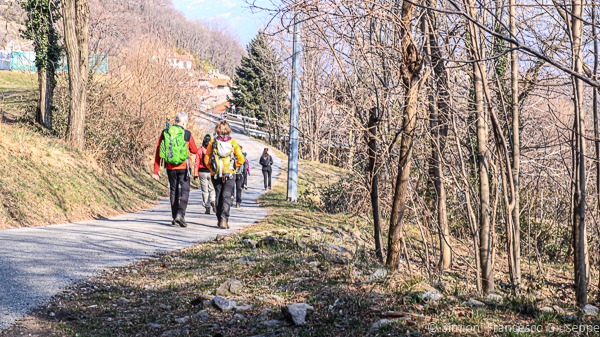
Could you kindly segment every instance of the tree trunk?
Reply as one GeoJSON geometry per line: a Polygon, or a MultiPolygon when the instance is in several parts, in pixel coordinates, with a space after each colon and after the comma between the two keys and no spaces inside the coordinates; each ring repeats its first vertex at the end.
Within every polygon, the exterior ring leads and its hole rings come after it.
{"type": "Polygon", "coordinates": [[[368,156],[369,160],[368,167],[371,186],[370,187],[370,193],[372,209],[374,229],[375,249],[376,256],[381,263],[383,263],[382,235],[379,202],[379,169],[377,143],[377,127],[378,121],[377,112],[377,108],[371,108],[369,114],[369,118],[367,134],[368,144],[368,156]]]}
{"type": "MultiPolygon", "coordinates": [[[[438,45],[437,38],[437,24],[435,15],[433,10],[427,10],[427,22],[425,29],[428,33],[429,44],[426,49],[431,58],[432,66],[436,80],[432,82],[432,87],[433,93],[430,99],[429,111],[430,113],[430,123],[432,142],[432,154],[430,160],[430,178],[434,185],[435,191],[438,224],[439,230],[440,259],[438,265],[440,271],[446,270],[451,267],[452,257],[452,253],[450,245],[450,234],[447,211],[445,186],[443,179],[443,169],[442,165],[444,148],[448,131],[448,116],[450,112],[450,108],[448,104],[449,95],[447,89],[447,74],[441,51],[438,45]]],[[[428,0],[428,7],[434,7],[433,0],[428,0]]]]}
{"type": "MultiPolygon", "coordinates": [[[[512,247],[508,247],[511,251],[513,258],[511,269],[513,278],[512,283],[513,288],[516,294],[520,291],[521,273],[520,262],[521,258],[520,237],[520,195],[519,191],[520,159],[520,125],[519,102],[518,69],[518,52],[515,45],[511,46],[515,49],[510,52],[511,65],[511,99],[512,121],[512,151],[512,165],[513,183],[514,189],[513,194],[512,225],[512,247]]],[[[509,23],[511,35],[515,37],[517,33],[516,24],[516,11],[515,0],[510,0],[510,10],[509,23]]]]}
{"type": "Polygon", "coordinates": [[[88,32],[89,22],[89,9],[87,0],[65,0],[63,3],[63,14],[64,36],[68,65],[69,87],[70,94],[69,111],[69,121],[67,135],[68,142],[75,148],[80,149],[84,147],[84,139],[85,117],[87,102],[87,84],[89,69],[88,54],[89,36],[88,32]]]}
{"type": "MultiPolygon", "coordinates": [[[[595,160],[596,178],[596,206],[597,218],[600,213],[600,134],[598,98],[598,88],[593,86],[593,108],[594,130],[595,160]]],[[[592,6],[591,10],[592,20],[593,56],[594,54],[593,75],[593,79],[598,80],[598,73],[600,62],[598,53],[599,53],[598,39],[597,34],[596,6],[592,6]]],[[[598,286],[600,289],[600,276],[598,286]]]]}
{"type": "MultiPolygon", "coordinates": [[[[575,190],[573,196],[573,244],[575,252],[574,265],[574,275],[576,291],[576,303],[582,308],[587,302],[587,279],[589,271],[589,267],[587,252],[587,238],[585,218],[586,190],[586,172],[585,123],[585,113],[583,110],[583,80],[572,76],[574,96],[574,138],[575,142],[574,161],[575,166],[573,171],[574,175],[575,190]]],[[[572,45],[572,58],[573,70],[577,73],[583,73],[582,38],[583,24],[582,20],[583,10],[583,5],[582,0],[573,0],[572,5],[571,23],[572,45]]]]}
{"type": "Polygon", "coordinates": [[[410,175],[412,160],[413,143],[415,135],[416,122],[417,118],[418,97],[422,83],[421,74],[423,58],[419,48],[415,44],[412,38],[411,25],[413,18],[414,6],[411,2],[403,1],[401,15],[402,34],[401,39],[403,63],[401,70],[403,83],[406,89],[403,119],[403,132],[401,142],[397,176],[390,218],[390,225],[388,241],[388,253],[386,263],[387,267],[392,270],[397,270],[399,265],[402,240],[402,223],[406,206],[406,200],[408,192],[408,182],[410,175]]]}
{"type": "Polygon", "coordinates": [[[42,68],[38,68],[38,87],[39,93],[37,102],[36,117],[36,122],[40,124],[43,128],[48,128],[47,123],[46,115],[47,111],[46,105],[47,101],[47,79],[48,81],[46,69],[42,68]]]}
{"type": "Polygon", "coordinates": [[[52,121],[53,97],[56,84],[55,71],[54,69],[50,69],[46,71],[46,92],[44,110],[44,118],[45,124],[47,129],[52,130],[53,126],[52,121]]]}
{"type": "MultiPolygon", "coordinates": [[[[475,105],[477,121],[477,156],[480,202],[479,217],[478,221],[479,225],[479,242],[482,286],[482,291],[486,295],[494,291],[493,258],[493,251],[492,247],[493,241],[490,220],[490,190],[489,173],[490,165],[489,160],[490,156],[488,146],[488,131],[487,122],[488,118],[485,107],[485,103],[484,82],[487,76],[487,71],[485,61],[485,53],[480,38],[480,33],[479,29],[473,22],[469,22],[468,25],[472,52],[473,64],[474,101],[475,105]]],[[[471,17],[475,17],[474,6],[472,0],[468,0],[467,9],[471,17]]]]}

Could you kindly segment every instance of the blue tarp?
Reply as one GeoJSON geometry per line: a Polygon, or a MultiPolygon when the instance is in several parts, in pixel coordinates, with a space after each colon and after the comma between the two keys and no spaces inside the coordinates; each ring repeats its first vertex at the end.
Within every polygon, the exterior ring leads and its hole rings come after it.
{"type": "MultiPolygon", "coordinates": [[[[37,72],[37,68],[35,62],[35,52],[29,52],[15,51],[11,53],[0,51],[0,70],[13,70],[31,72],[37,72]]],[[[90,54],[89,58],[90,70],[95,73],[105,74],[108,73],[109,68],[108,61],[108,54],[90,54]]],[[[66,57],[62,57],[59,65],[57,68],[58,71],[64,71],[68,70],[66,57]]]]}
{"type": "Polygon", "coordinates": [[[16,51],[12,52],[10,69],[13,70],[23,71],[30,72],[37,72],[37,68],[35,62],[35,52],[28,52],[16,51]]]}

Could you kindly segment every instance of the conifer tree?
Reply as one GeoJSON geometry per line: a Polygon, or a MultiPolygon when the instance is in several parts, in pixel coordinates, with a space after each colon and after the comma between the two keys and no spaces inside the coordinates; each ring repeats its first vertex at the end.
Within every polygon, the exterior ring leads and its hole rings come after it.
{"type": "Polygon", "coordinates": [[[237,111],[260,120],[259,125],[268,127],[270,134],[270,140],[272,144],[277,144],[272,140],[280,138],[279,131],[285,111],[283,103],[287,100],[285,88],[286,78],[283,73],[279,56],[270,43],[268,37],[261,31],[251,41],[247,47],[248,56],[244,56],[234,78],[234,85],[230,102],[236,106],[237,111]]]}

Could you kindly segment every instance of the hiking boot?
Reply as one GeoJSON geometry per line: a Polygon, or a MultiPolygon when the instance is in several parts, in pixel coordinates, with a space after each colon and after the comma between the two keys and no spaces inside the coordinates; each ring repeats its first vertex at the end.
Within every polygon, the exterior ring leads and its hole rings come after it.
{"type": "Polygon", "coordinates": [[[212,214],[210,212],[211,208],[210,207],[206,207],[205,214],[212,214]]]}
{"type": "Polygon", "coordinates": [[[187,223],[185,222],[184,218],[181,214],[177,214],[177,215],[173,222],[174,222],[175,225],[179,225],[181,227],[187,227],[187,223]]]}
{"type": "Polygon", "coordinates": [[[241,208],[241,207],[240,203],[236,203],[235,209],[236,208],[241,208]]]}
{"type": "Polygon", "coordinates": [[[227,229],[229,229],[230,228],[227,220],[222,220],[222,228],[227,229]]]}

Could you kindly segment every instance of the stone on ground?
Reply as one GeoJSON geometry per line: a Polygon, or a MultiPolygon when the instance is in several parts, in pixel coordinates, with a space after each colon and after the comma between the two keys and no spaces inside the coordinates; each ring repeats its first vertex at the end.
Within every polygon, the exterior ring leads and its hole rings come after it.
{"type": "Polygon", "coordinates": [[[590,304],[588,304],[584,306],[583,311],[586,316],[597,316],[600,310],[596,307],[590,304]]]}
{"type": "Polygon", "coordinates": [[[467,304],[471,307],[476,308],[485,307],[485,303],[482,302],[472,298],[468,300],[467,304]]]}
{"type": "Polygon", "coordinates": [[[308,310],[314,310],[313,307],[305,303],[298,303],[294,304],[290,304],[282,308],[282,313],[296,325],[299,326],[305,325],[306,321],[306,315],[308,310]]]}
{"type": "Polygon", "coordinates": [[[228,311],[233,310],[236,304],[235,301],[230,300],[220,296],[216,296],[213,300],[213,303],[219,310],[224,311],[228,311]]]}

